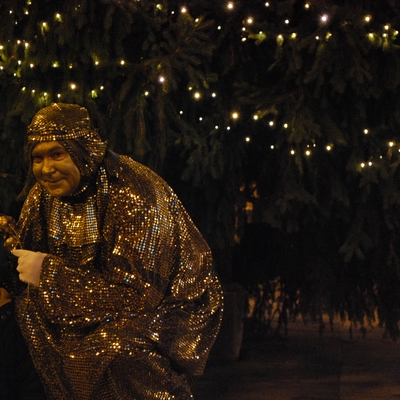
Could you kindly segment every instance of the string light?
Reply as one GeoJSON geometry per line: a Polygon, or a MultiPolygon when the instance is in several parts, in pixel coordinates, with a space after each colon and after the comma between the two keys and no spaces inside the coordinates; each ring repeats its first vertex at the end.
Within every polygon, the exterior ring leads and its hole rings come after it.
{"type": "MultiPolygon", "coordinates": [[[[394,40],[398,34],[397,30],[392,29],[391,25],[388,23],[382,26],[378,33],[374,31],[367,33],[367,39],[378,46],[383,46],[390,40],[394,40]]],[[[242,34],[241,41],[245,43],[248,37],[260,42],[270,37],[270,32],[259,31],[254,33],[251,32],[251,25],[254,25],[254,18],[250,16],[243,20],[247,27],[241,26],[242,34]]],[[[295,39],[298,37],[298,33],[294,31],[296,27],[291,27],[292,33],[280,34],[276,35],[276,42],[278,46],[283,46],[285,42],[285,38],[295,39]]],[[[331,21],[328,13],[321,15],[316,14],[315,19],[322,24],[326,24],[331,21]]],[[[331,31],[315,36],[316,41],[321,39],[329,40],[332,36],[331,31]]],[[[50,25],[45,21],[40,23],[39,28],[43,34],[50,30],[50,25]]],[[[19,39],[15,42],[19,45],[23,44],[26,50],[24,56],[28,58],[29,43],[19,39]]],[[[373,16],[368,14],[359,18],[365,23],[371,23],[373,20],[373,16]]],[[[315,143],[312,145],[308,144],[304,153],[309,158],[312,154],[311,147],[316,147],[315,143]]],[[[257,121],[261,121],[263,114],[256,113],[247,117],[257,121]]],[[[61,13],[55,13],[53,17],[54,21],[59,22],[63,22],[63,17],[61,13]]],[[[199,91],[193,92],[193,98],[197,100],[201,99],[204,95],[199,91]]],[[[323,145],[321,149],[330,152],[334,148],[332,144],[323,145]]],[[[228,10],[234,10],[235,6],[235,2],[229,1],[226,6],[228,10]]],[[[17,67],[14,72],[14,76],[19,77],[24,71],[17,67]]],[[[393,140],[387,144],[389,148],[396,148],[397,152],[400,152],[393,140]]],[[[239,112],[232,112],[230,117],[234,120],[239,119],[239,112]]],[[[97,96],[97,90],[93,89],[87,93],[93,98],[97,96]]],[[[39,87],[37,92],[43,94],[40,96],[47,100],[49,96],[47,92],[42,93],[39,87]]],[[[54,68],[60,68],[60,61],[55,61],[50,65],[54,68]]],[[[189,13],[188,8],[184,6],[179,9],[182,14],[189,13]]],[[[304,9],[311,10],[311,2],[304,2],[304,9]]],[[[290,25],[292,21],[287,18],[282,18],[283,24],[290,25]]],[[[372,161],[361,163],[363,168],[368,165],[372,167],[372,161]]],[[[16,65],[21,66],[24,62],[24,58],[19,58],[16,65]]],[[[100,65],[100,60],[94,57],[93,64],[97,66],[100,65]]],[[[76,84],[72,83],[69,86],[72,91],[77,89],[76,84]]],[[[207,95],[213,98],[218,97],[215,91],[207,95]]],[[[164,7],[160,4],[156,4],[156,9],[161,11],[164,7]]],[[[275,127],[275,121],[268,121],[268,126],[275,127]]],[[[158,81],[163,84],[166,78],[159,76],[158,81]]],[[[285,123],[281,125],[281,129],[288,129],[289,125],[285,123]]],[[[362,131],[366,135],[370,134],[370,130],[366,128],[362,131]]],[[[117,61],[122,66],[126,65],[125,60],[117,61]]],[[[270,7],[271,2],[265,2],[264,7],[270,7]]],[[[0,70],[4,70],[6,63],[4,60],[4,65],[0,65],[0,70]]],[[[145,91],[143,96],[150,96],[149,91],[145,91]]],[[[29,14],[28,9],[24,8],[25,15],[29,14]]],[[[4,46],[0,44],[0,51],[4,51],[4,46]]],[[[30,68],[34,68],[35,64],[29,63],[30,68]]],[[[293,149],[289,152],[294,156],[295,150],[293,149]]],[[[69,64],[68,68],[72,69],[74,64],[69,64]]],[[[31,90],[32,95],[36,94],[35,89],[31,90]]],[[[219,25],[217,29],[221,30],[223,26],[219,25]]],[[[56,97],[60,98],[62,94],[58,93],[56,97]]],[[[275,145],[271,145],[271,150],[275,149],[275,145]]],[[[100,86],[100,90],[104,90],[104,86],[100,86]]],[[[245,141],[250,141],[249,135],[245,141]]],[[[25,85],[21,90],[26,91],[25,85]]],[[[8,12],[14,14],[13,9],[8,12]]],[[[204,120],[200,116],[199,121],[204,120]]],[[[196,17],[195,21],[201,20],[196,17]]],[[[170,14],[175,14],[172,10],[170,14]]],[[[215,129],[219,129],[216,124],[215,129]]],[[[230,126],[225,129],[230,130],[230,126]]],[[[184,114],[181,110],[180,115],[184,114]]]]}
{"type": "Polygon", "coordinates": [[[329,15],[325,14],[321,16],[321,21],[322,23],[326,23],[328,20],[328,16],[329,15]]]}

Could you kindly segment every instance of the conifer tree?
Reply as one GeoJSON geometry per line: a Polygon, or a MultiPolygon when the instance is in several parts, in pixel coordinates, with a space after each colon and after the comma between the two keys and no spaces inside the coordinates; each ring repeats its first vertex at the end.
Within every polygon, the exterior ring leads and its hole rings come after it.
{"type": "Polygon", "coordinates": [[[301,314],[316,318],[325,313],[342,316],[362,325],[379,320],[395,338],[398,334],[400,290],[399,281],[399,139],[399,4],[393,1],[272,1],[266,2],[251,1],[232,5],[232,19],[240,17],[242,40],[247,43],[245,56],[235,68],[234,99],[237,110],[243,117],[239,126],[248,138],[249,144],[245,159],[250,202],[260,211],[259,225],[251,224],[243,242],[241,264],[247,266],[242,278],[265,283],[265,302],[271,304],[270,284],[279,276],[281,309],[286,313],[301,314]]]}
{"type": "Polygon", "coordinates": [[[100,132],[115,151],[125,153],[155,169],[176,190],[213,249],[220,274],[226,282],[235,278],[250,287],[263,284],[263,319],[279,284],[281,315],[301,315],[318,320],[324,314],[339,315],[361,325],[376,320],[386,327],[391,336],[398,336],[400,297],[398,234],[400,194],[399,181],[399,51],[400,7],[395,0],[370,1],[320,0],[214,0],[162,1],[138,0],[3,0],[0,5],[0,212],[17,214],[27,165],[23,160],[26,126],[37,109],[56,101],[80,103],[89,109],[100,132]]]}

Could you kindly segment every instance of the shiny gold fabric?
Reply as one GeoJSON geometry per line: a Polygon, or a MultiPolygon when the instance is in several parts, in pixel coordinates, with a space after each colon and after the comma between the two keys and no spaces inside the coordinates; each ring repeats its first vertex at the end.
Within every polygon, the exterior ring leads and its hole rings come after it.
{"type": "Polygon", "coordinates": [[[210,250],[171,188],[151,170],[127,157],[108,154],[101,165],[96,178],[79,196],[66,199],[57,199],[50,196],[36,183],[25,202],[18,224],[24,249],[49,253],[43,262],[39,289],[30,289],[28,305],[26,290],[19,294],[17,301],[18,320],[50,399],[58,400],[177,399],[185,400],[192,398],[187,377],[202,374],[209,352],[219,328],[222,309],[222,298],[220,285],[213,271],[210,250]]]}

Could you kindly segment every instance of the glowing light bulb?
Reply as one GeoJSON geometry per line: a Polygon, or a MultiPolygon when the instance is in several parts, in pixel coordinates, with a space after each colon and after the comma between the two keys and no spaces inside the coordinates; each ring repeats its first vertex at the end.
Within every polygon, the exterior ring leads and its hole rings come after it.
{"type": "Polygon", "coordinates": [[[328,20],[328,16],[329,15],[325,14],[321,16],[321,22],[326,23],[328,20]]]}

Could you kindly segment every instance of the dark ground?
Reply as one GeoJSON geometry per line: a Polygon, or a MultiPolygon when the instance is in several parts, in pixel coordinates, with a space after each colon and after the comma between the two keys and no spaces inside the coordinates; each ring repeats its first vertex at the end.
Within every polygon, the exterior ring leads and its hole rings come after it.
{"type": "Polygon", "coordinates": [[[196,400],[345,400],[400,399],[400,341],[383,338],[382,328],[369,328],[365,337],[359,332],[350,338],[348,327],[340,323],[335,323],[333,331],[326,331],[320,336],[316,325],[305,325],[301,322],[289,323],[288,335],[284,337],[266,338],[245,336],[238,360],[233,361],[209,360],[203,377],[195,382],[193,393],[196,400]]]}

